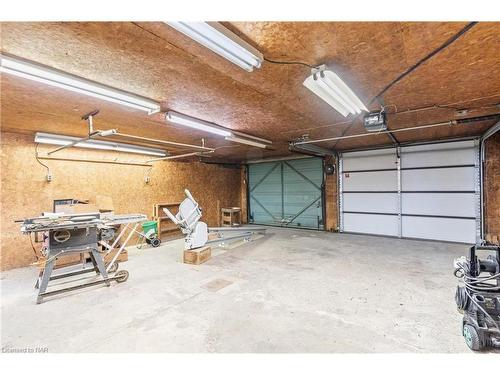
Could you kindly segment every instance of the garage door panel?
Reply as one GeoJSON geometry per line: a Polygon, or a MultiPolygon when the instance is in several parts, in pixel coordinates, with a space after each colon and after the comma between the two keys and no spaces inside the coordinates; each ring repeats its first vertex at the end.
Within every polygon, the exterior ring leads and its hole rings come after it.
{"type": "Polygon", "coordinates": [[[281,178],[279,173],[273,172],[273,173],[267,176],[263,182],[251,188],[252,192],[255,193],[277,193],[281,192],[281,178]]]}
{"type": "Polygon", "coordinates": [[[365,172],[347,173],[343,173],[343,187],[345,192],[354,191],[397,191],[397,171],[377,171],[375,172],[365,172]]]}
{"type": "Polygon", "coordinates": [[[343,161],[343,167],[345,171],[367,170],[376,169],[392,169],[396,168],[396,157],[394,152],[390,154],[378,155],[371,155],[368,157],[349,157],[348,153],[343,161]]]}
{"type": "Polygon", "coordinates": [[[323,180],[322,179],[323,170],[321,162],[312,163],[310,159],[299,159],[295,160],[289,160],[284,162],[284,170],[285,178],[287,183],[295,182],[304,183],[309,183],[304,178],[308,179],[315,184],[323,180]]]}
{"type": "Polygon", "coordinates": [[[404,216],[402,218],[403,237],[414,238],[420,238],[434,240],[439,240],[455,242],[475,243],[475,231],[476,227],[475,220],[440,218],[439,218],[404,216]]]}
{"type": "Polygon", "coordinates": [[[435,215],[448,216],[452,216],[475,217],[476,205],[476,195],[469,193],[408,193],[410,194],[402,193],[402,214],[409,214],[435,215]]]}
{"type": "Polygon", "coordinates": [[[344,213],[344,231],[346,232],[361,233],[394,236],[398,236],[399,233],[398,216],[394,215],[359,214],[344,213]]]}
{"type": "Polygon", "coordinates": [[[343,207],[344,211],[368,212],[383,213],[398,213],[398,197],[397,193],[344,193],[343,207]]]}
{"type": "Polygon", "coordinates": [[[322,190],[323,176],[323,161],[319,158],[305,158],[300,159],[254,164],[249,165],[249,182],[250,192],[249,202],[250,208],[249,212],[252,222],[258,224],[285,225],[289,227],[303,227],[319,229],[323,226],[322,190]]]}
{"type": "MultiPolygon", "coordinates": [[[[289,227],[298,227],[319,228],[321,225],[322,213],[321,200],[318,200],[287,225],[289,227]]],[[[310,201],[303,204],[293,203],[289,204],[285,203],[285,214],[284,216],[287,221],[296,216],[298,212],[302,211],[304,208],[310,201]]]]}
{"type": "Polygon", "coordinates": [[[455,142],[447,147],[443,147],[443,144],[437,145],[432,145],[405,147],[403,150],[401,157],[401,164],[402,168],[438,166],[467,165],[475,162],[476,151],[473,141],[468,141],[466,142],[455,142]]]}
{"type": "Polygon", "coordinates": [[[400,150],[401,171],[384,170],[390,165],[389,161],[396,156],[388,154],[387,149],[378,154],[374,152],[370,154],[366,151],[348,153],[345,159],[342,154],[341,195],[341,231],[375,234],[383,234],[407,237],[470,243],[475,243],[477,234],[479,202],[477,195],[479,171],[477,164],[478,148],[474,140],[409,146],[402,146],[400,150]],[[381,215],[375,221],[368,212],[391,213],[401,213],[401,222],[399,216],[381,215]],[[379,225],[388,225],[385,229],[379,225]]]}
{"type": "Polygon", "coordinates": [[[475,187],[474,183],[475,169],[474,167],[462,167],[458,168],[449,168],[427,169],[405,170],[402,171],[402,191],[474,191],[475,187]]]}
{"type": "Polygon", "coordinates": [[[272,194],[268,193],[268,194],[259,195],[251,198],[252,214],[254,221],[261,220],[258,222],[274,222],[273,216],[276,217],[281,217],[281,194],[272,194]]]}

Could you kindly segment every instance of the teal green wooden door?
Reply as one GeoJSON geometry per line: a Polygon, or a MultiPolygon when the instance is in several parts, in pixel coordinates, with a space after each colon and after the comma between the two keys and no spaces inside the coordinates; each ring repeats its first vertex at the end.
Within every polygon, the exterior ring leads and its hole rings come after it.
{"type": "Polygon", "coordinates": [[[257,224],[323,229],[323,164],[320,158],[299,159],[253,164],[249,165],[248,173],[249,187],[249,222],[257,224]]]}

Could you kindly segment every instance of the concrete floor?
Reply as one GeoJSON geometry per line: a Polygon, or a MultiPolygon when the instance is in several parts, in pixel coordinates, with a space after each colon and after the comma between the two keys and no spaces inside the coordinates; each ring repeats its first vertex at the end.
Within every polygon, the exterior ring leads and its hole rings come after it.
{"type": "Polygon", "coordinates": [[[310,231],[270,228],[266,237],[231,249],[214,248],[212,260],[200,266],[186,265],[181,262],[182,240],[172,241],[159,248],[130,249],[128,261],[120,266],[131,273],[128,281],[108,288],[100,286],[49,299],[41,305],[36,305],[34,285],[37,272],[33,266],[1,273],[2,301],[1,348],[48,348],[49,352],[468,352],[460,331],[461,316],[456,310],[454,296],[457,281],[452,275],[454,258],[466,254],[467,247],[462,245],[310,231]]]}

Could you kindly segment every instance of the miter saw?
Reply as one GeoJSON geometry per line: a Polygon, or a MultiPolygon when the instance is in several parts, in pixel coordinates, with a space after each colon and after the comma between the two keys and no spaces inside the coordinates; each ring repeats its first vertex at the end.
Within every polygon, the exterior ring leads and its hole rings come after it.
{"type": "Polygon", "coordinates": [[[188,250],[202,247],[207,244],[214,243],[225,243],[240,239],[248,242],[254,234],[266,234],[266,228],[253,226],[245,227],[208,227],[206,223],[200,221],[202,215],[202,211],[197,201],[194,199],[189,190],[185,189],[186,198],[181,203],[177,214],[175,216],[168,208],[162,208],[171,221],[180,227],[182,233],[186,235],[185,240],[185,249],[188,250]]]}

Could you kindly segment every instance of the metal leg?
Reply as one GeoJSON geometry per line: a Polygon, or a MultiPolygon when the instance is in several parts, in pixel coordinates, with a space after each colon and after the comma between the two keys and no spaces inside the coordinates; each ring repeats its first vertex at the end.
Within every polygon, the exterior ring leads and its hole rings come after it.
{"type": "Polygon", "coordinates": [[[38,277],[35,285],[35,289],[39,289],[40,280],[43,274],[43,270],[41,269],[40,269],[38,277]]]}
{"type": "Polygon", "coordinates": [[[89,255],[95,271],[98,276],[99,272],[99,271],[96,261],[92,252],[90,252],[89,255]]]}
{"type": "Polygon", "coordinates": [[[42,274],[41,281],[39,284],[39,293],[37,299],[37,304],[41,303],[43,301],[43,297],[40,295],[42,294],[46,291],[50,277],[51,274],[53,270],[55,263],[56,259],[50,259],[46,264],[42,274]]]}
{"type": "Polygon", "coordinates": [[[98,271],[104,279],[107,286],[110,286],[110,282],[108,279],[108,275],[103,261],[101,255],[96,251],[98,250],[93,249],[90,254],[92,261],[95,265],[98,271]]]}

